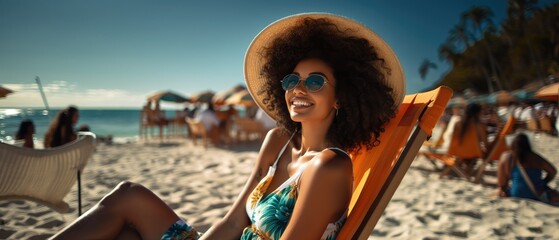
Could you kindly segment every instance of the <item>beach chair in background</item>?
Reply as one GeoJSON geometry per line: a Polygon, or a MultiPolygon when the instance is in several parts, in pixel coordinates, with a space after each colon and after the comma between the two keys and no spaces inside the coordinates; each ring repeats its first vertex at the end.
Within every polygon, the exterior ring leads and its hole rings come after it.
{"type": "MultiPolygon", "coordinates": [[[[446,150],[447,149],[443,149],[444,139],[445,133],[447,129],[448,125],[447,123],[443,128],[439,130],[439,132],[436,136],[436,140],[431,137],[435,136],[435,128],[433,131],[433,136],[432,136],[423,143],[418,153],[418,155],[423,155],[424,152],[445,152],[446,150]]],[[[435,170],[439,171],[440,169],[435,160],[429,158],[425,158],[428,159],[433,166],[435,170]]],[[[437,126],[434,127],[437,128],[437,126]]]]}
{"type": "Polygon", "coordinates": [[[95,135],[91,133],[81,133],[83,136],[72,142],[59,147],[48,149],[38,149],[24,148],[2,143],[0,143],[0,200],[20,199],[33,201],[46,206],[60,213],[67,213],[70,209],[68,203],[64,202],[64,198],[69,192],[74,184],[78,182],[78,215],[81,215],[81,173],[89,160],[95,151],[95,135]]]}
{"type": "Polygon", "coordinates": [[[541,131],[548,134],[553,134],[553,127],[551,122],[552,122],[550,117],[548,116],[543,116],[539,118],[538,119],[539,124],[540,128],[540,132],[541,131]]]}
{"type": "Polygon", "coordinates": [[[186,120],[187,125],[188,129],[188,134],[194,145],[197,145],[197,140],[199,137],[202,141],[202,143],[204,148],[207,149],[208,145],[208,134],[206,129],[203,123],[199,121],[187,117],[186,120]]]}
{"type": "Polygon", "coordinates": [[[441,133],[438,135],[436,139],[429,139],[424,142],[422,146],[430,149],[437,149],[441,147],[443,145],[444,141],[444,133],[446,130],[446,125],[445,128],[441,129],[441,133]]]}
{"type": "Polygon", "coordinates": [[[168,133],[166,134],[169,136],[186,136],[188,129],[187,124],[185,119],[186,117],[185,112],[181,110],[177,110],[176,109],[174,118],[169,119],[168,133]]]}
{"type": "Polygon", "coordinates": [[[235,131],[235,136],[234,138],[237,143],[242,142],[247,142],[253,140],[263,140],[264,136],[266,135],[266,131],[263,126],[262,122],[252,118],[236,118],[233,120],[233,124],[235,131]]]}
{"type": "Polygon", "coordinates": [[[443,86],[429,92],[407,95],[394,118],[389,121],[380,137],[381,143],[377,146],[369,150],[363,149],[352,157],[354,172],[354,190],[348,212],[348,217],[339,234],[337,239],[367,239],[377,223],[405,174],[423,143],[428,137],[444,111],[452,95],[452,89],[443,86]]]}
{"type": "Polygon", "coordinates": [[[484,159],[477,168],[476,173],[474,180],[475,183],[481,183],[485,170],[486,166],[492,162],[490,161],[496,161],[500,160],[500,157],[503,152],[509,149],[504,138],[508,135],[513,133],[516,122],[515,118],[511,114],[507,120],[507,121],[503,127],[496,136],[496,137],[490,145],[492,146],[488,150],[486,155],[484,159]]]}
{"type": "MultiPolygon", "coordinates": [[[[443,153],[435,151],[422,151],[421,155],[429,159],[429,160],[439,162],[443,164],[442,170],[440,172],[440,178],[448,175],[452,172],[456,173],[458,176],[467,180],[471,180],[473,172],[466,171],[462,166],[466,164],[469,161],[476,161],[484,159],[485,154],[480,144],[480,137],[477,131],[467,131],[461,142],[459,138],[459,131],[454,130],[451,138],[449,147],[446,153],[443,153]]],[[[475,128],[472,122],[470,128],[475,128]]]]}

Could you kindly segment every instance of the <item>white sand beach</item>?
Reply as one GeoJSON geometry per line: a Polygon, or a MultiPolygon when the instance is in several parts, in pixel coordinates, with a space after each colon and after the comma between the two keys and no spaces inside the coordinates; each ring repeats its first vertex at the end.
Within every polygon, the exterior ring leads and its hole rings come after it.
{"type": "MultiPolygon", "coordinates": [[[[151,189],[171,206],[180,215],[200,231],[204,231],[225,214],[241,189],[251,170],[258,151],[258,143],[224,149],[211,147],[206,150],[185,139],[171,139],[162,144],[156,141],[106,145],[99,144],[96,152],[84,170],[82,177],[82,198],[84,211],[88,209],[120,182],[126,180],[141,183],[151,189]]],[[[416,158],[370,237],[374,239],[557,239],[559,235],[559,208],[528,200],[514,199],[500,199],[495,196],[495,165],[491,166],[485,178],[486,184],[476,184],[463,180],[447,178],[441,180],[428,159],[416,158]]],[[[0,239],[46,239],[77,217],[77,186],[65,198],[72,208],[72,212],[61,214],[33,202],[18,200],[0,201],[0,239]]],[[[559,148],[559,139],[544,134],[532,135],[534,148],[559,168],[559,160],[556,153],[559,148]]],[[[559,189],[559,181],[556,177],[551,186],[559,189]]]]}

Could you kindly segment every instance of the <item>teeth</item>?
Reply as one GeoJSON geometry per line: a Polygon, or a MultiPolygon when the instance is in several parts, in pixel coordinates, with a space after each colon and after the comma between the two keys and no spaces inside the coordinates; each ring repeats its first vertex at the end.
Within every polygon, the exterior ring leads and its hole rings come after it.
{"type": "Polygon", "coordinates": [[[294,101],[292,104],[296,106],[303,106],[307,107],[305,106],[310,106],[311,104],[307,102],[299,101],[294,101]]]}

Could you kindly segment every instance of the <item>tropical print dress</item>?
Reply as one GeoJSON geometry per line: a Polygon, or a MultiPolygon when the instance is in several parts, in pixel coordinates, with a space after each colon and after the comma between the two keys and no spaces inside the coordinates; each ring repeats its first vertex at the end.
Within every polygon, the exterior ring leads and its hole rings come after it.
{"type": "MultiPolygon", "coordinates": [[[[298,171],[275,190],[267,195],[264,196],[275,174],[277,162],[284,151],[288,144],[286,144],[280,152],[275,162],[269,169],[267,174],[259,183],[247,200],[246,209],[252,224],[244,229],[241,239],[246,240],[261,239],[265,240],[272,239],[279,239],[286,228],[288,224],[298,196],[298,183],[301,175],[312,160],[300,167],[298,171]]],[[[343,214],[337,222],[328,224],[321,238],[322,239],[335,239],[345,220],[347,214],[343,214]]]]}
{"type": "MultiPolygon", "coordinates": [[[[283,153],[291,140],[292,136],[282,149],[273,165],[269,169],[268,173],[259,183],[247,200],[246,209],[252,224],[244,229],[241,238],[243,240],[272,240],[280,238],[288,224],[298,196],[298,182],[301,175],[309,164],[310,161],[301,166],[297,173],[292,176],[274,191],[269,194],[264,196],[275,174],[277,163],[283,153]]],[[[195,240],[201,237],[202,233],[198,232],[190,225],[183,220],[177,220],[163,235],[161,239],[168,239],[195,240]]],[[[328,224],[328,225],[320,239],[331,240],[335,239],[345,220],[347,215],[345,212],[337,222],[328,224]]],[[[341,151],[346,152],[338,148],[332,148],[341,151]]]]}

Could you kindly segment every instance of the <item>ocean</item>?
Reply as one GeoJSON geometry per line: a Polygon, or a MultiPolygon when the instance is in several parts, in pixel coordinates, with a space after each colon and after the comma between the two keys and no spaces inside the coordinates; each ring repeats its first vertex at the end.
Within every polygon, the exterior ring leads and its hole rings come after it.
{"type": "MultiPolygon", "coordinates": [[[[99,136],[105,136],[112,135],[115,142],[123,142],[135,140],[139,139],[140,115],[141,109],[83,109],[79,108],[79,119],[75,127],[78,128],[83,124],[87,124],[92,132],[99,136]]],[[[24,119],[30,119],[34,122],[36,130],[35,137],[36,142],[42,142],[52,119],[56,116],[60,109],[51,109],[47,112],[45,109],[31,108],[0,108],[0,140],[9,142],[13,139],[19,127],[20,122],[24,119]]],[[[174,118],[175,114],[175,110],[165,110],[166,117],[174,118]]]]}

